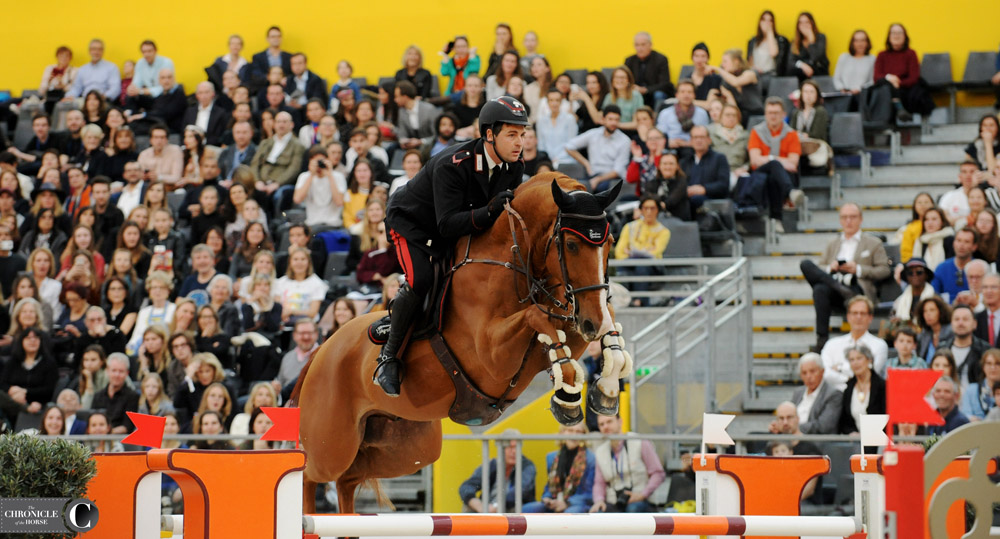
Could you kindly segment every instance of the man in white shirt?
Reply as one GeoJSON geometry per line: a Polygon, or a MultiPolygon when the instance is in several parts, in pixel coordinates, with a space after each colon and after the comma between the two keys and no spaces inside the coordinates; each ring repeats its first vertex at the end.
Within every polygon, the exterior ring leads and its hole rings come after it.
{"type": "Polygon", "coordinates": [[[613,180],[626,178],[632,140],[618,129],[621,116],[621,109],[615,105],[608,105],[603,108],[604,125],[587,131],[571,139],[565,146],[566,153],[585,167],[588,177],[588,187],[594,192],[599,192],[609,188],[613,180]],[[588,157],[584,158],[579,150],[586,147],[588,151],[588,157]]]}
{"type": "Polygon", "coordinates": [[[129,161],[124,165],[123,174],[123,178],[126,182],[122,189],[116,204],[118,208],[124,216],[128,216],[131,211],[142,203],[144,193],[146,186],[142,181],[142,170],[140,164],[136,161],[129,161]]]}
{"type": "Polygon", "coordinates": [[[183,125],[195,125],[204,131],[206,143],[210,145],[221,145],[223,135],[228,125],[230,115],[224,108],[215,105],[216,97],[215,89],[211,82],[203,81],[197,85],[195,94],[196,100],[195,104],[187,108],[184,117],[183,125]]]}
{"type": "Polygon", "coordinates": [[[823,348],[821,354],[824,367],[824,380],[840,391],[845,390],[847,380],[853,375],[845,352],[850,348],[862,343],[871,350],[874,358],[874,372],[883,372],[888,356],[888,347],[885,341],[872,334],[868,331],[873,318],[874,305],[871,300],[861,294],[849,300],[847,307],[847,319],[850,326],[850,333],[830,339],[823,348]]]}
{"type": "MultiPolygon", "coordinates": [[[[799,373],[804,385],[796,389],[791,400],[795,406],[799,425],[802,431],[811,434],[836,434],[842,405],[842,393],[824,381],[824,371],[821,355],[810,352],[803,355],[799,361],[799,373]]],[[[773,434],[779,432],[779,425],[773,424],[770,430],[773,434]]]]}
{"type": "Polygon", "coordinates": [[[126,91],[128,98],[126,105],[131,110],[145,109],[150,107],[153,99],[162,94],[164,89],[159,82],[159,74],[162,69],[169,69],[173,71],[174,65],[171,59],[158,55],[156,44],[151,40],[144,40],[140,46],[142,58],[135,63],[132,81],[126,91]]]}
{"type": "Polygon", "coordinates": [[[306,223],[312,227],[323,226],[340,228],[343,224],[343,217],[344,195],[348,189],[345,177],[340,173],[332,170],[325,149],[320,146],[315,146],[308,151],[308,170],[299,175],[294,188],[293,199],[294,203],[304,205],[306,213],[306,223]]]}
{"type": "Polygon", "coordinates": [[[968,200],[968,194],[975,185],[976,177],[978,170],[978,164],[971,162],[965,162],[960,165],[958,178],[960,185],[957,189],[944,193],[939,200],[938,205],[945,213],[948,219],[953,226],[969,215],[970,211],[968,200]]]}
{"type": "MultiPolygon", "coordinates": [[[[290,113],[283,111],[276,114],[274,128],[276,133],[270,138],[262,141],[251,162],[251,166],[257,174],[258,178],[257,189],[268,194],[274,194],[281,188],[293,189],[295,180],[300,170],[305,150],[299,141],[293,135],[294,122],[290,113]]],[[[281,194],[277,193],[274,198],[279,199],[281,194]]]]}

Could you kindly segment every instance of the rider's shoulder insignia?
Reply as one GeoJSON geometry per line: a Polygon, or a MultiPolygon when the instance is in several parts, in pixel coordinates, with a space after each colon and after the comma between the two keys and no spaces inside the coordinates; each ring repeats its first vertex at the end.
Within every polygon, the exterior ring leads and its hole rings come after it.
{"type": "Polygon", "coordinates": [[[452,160],[452,164],[458,164],[472,156],[472,152],[467,150],[462,150],[464,151],[457,152],[453,155],[452,160]]]}

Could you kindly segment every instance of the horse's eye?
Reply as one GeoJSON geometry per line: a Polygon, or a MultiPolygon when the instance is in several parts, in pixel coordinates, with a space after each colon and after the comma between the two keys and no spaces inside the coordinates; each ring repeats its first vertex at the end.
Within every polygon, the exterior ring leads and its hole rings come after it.
{"type": "Polygon", "coordinates": [[[578,252],[579,248],[576,242],[567,242],[567,249],[570,253],[575,254],[578,252]]]}

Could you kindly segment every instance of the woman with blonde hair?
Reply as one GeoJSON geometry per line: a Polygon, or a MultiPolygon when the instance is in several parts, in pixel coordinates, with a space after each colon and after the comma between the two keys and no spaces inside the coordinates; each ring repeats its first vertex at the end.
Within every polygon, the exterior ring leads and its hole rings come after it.
{"type": "Polygon", "coordinates": [[[6,334],[13,337],[25,329],[32,327],[47,331],[48,329],[43,323],[42,310],[42,306],[38,301],[33,298],[23,298],[16,303],[11,316],[10,326],[6,334]]]}
{"type": "Polygon", "coordinates": [[[242,412],[234,416],[230,428],[230,433],[235,434],[246,434],[250,432],[253,424],[250,418],[254,411],[262,407],[275,407],[279,405],[279,396],[278,392],[270,382],[257,382],[252,386],[242,412]]]}
{"type": "Polygon", "coordinates": [[[185,376],[175,394],[173,402],[175,409],[193,411],[198,409],[205,391],[212,383],[224,381],[225,375],[224,369],[218,359],[212,353],[197,353],[190,359],[185,370],[185,376]]]}
{"type": "Polygon", "coordinates": [[[438,82],[427,69],[423,68],[423,57],[421,49],[415,45],[410,45],[405,50],[402,59],[402,68],[395,73],[395,81],[397,82],[405,80],[411,82],[417,88],[417,95],[425,99],[438,95],[437,86],[438,82]]]}
{"type": "Polygon", "coordinates": [[[204,389],[196,414],[199,415],[206,411],[211,411],[218,412],[222,416],[224,424],[228,430],[232,419],[234,410],[233,401],[226,386],[220,382],[214,382],[204,389]]]}
{"type": "Polygon", "coordinates": [[[302,247],[294,247],[289,250],[288,265],[286,275],[276,281],[272,291],[275,301],[282,305],[283,319],[287,322],[291,322],[293,317],[307,317],[312,320],[316,320],[319,313],[320,305],[328,289],[327,283],[317,276],[313,270],[312,261],[309,250],[302,247]]]}
{"type": "Polygon", "coordinates": [[[161,271],[153,271],[145,282],[146,291],[151,303],[139,311],[133,329],[132,337],[126,348],[127,353],[134,354],[138,351],[146,328],[156,324],[170,324],[174,318],[176,305],[168,300],[174,284],[167,274],[161,271]]]}
{"type": "Polygon", "coordinates": [[[163,415],[174,412],[173,404],[165,392],[164,383],[162,377],[157,372],[149,372],[142,377],[140,394],[138,408],[139,413],[151,415],[163,415]]]}
{"type": "Polygon", "coordinates": [[[763,114],[764,108],[764,99],[759,83],[757,73],[754,69],[749,69],[742,56],[742,51],[738,49],[731,49],[723,53],[720,67],[706,66],[706,71],[720,75],[723,80],[721,91],[726,101],[739,107],[742,117],[742,122],[745,128],[750,116],[763,114]]]}
{"type": "Polygon", "coordinates": [[[42,301],[52,309],[53,318],[58,318],[64,308],[59,299],[63,285],[54,278],[56,274],[56,260],[51,250],[44,248],[37,248],[29,254],[26,269],[31,272],[35,282],[35,286],[42,301]]]}
{"type": "Polygon", "coordinates": [[[167,327],[171,335],[179,332],[196,330],[196,325],[195,321],[197,308],[197,304],[193,299],[187,298],[178,298],[175,304],[175,310],[174,317],[167,327]]]}
{"type": "Polygon", "coordinates": [[[245,303],[252,300],[253,293],[253,284],[259,276],[265,276],[271,280],[272,284],[277,277],[274,251],[261,250],[254,255],[251,270],[248,276],[237,280],[236,291],[236,295],[245,303]]]}
{"type": "Polygon", "coordinates": [[[138,377],[143,378],[150,373],[164,374],[169,366],[170,358],[167,349],[167,328],[162,324],[155,324],[145,329],[142,335],[142,342],[136,355],[136,359],[138,363],[138,377]]]}

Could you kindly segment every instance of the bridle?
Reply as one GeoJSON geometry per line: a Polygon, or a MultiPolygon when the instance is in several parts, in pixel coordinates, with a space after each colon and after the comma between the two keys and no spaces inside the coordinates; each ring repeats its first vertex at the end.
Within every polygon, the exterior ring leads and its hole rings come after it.
{"type": "MultiPolygon", "coordinates": [[[[451,274],[464,265],[472,263],[480,263],[504,267],[514,272],[514,288],[520,304],[530,302],[550,318],[562,321],[575,323],[579,310],[579,304],[576,300],[576,295],[585,292],[610,289],[607,271],[602,283],[575,288],[570,284],[565,254],[565,230],[562,226],[563,216],[573,219],[590,221],[607,220],[605,211],[598,215],[565,214],[559,210],[543,253],[543,260],[547,259],[551,246],[555,244],[561,272],[562,283],[548,284],[550,278],[543,276],[537,278],[531,268],[531,242],[527,244],[526,258],[518,242],[517,233],[519,227],[524,237],[528,239],[528,228],[523,218],[509,203],[505,204],[512,240],[511,250],[514,262],[505,262],[489,259],[470,258],[471,237],[467,237],[464,258],[450,269],[451,274]],[[565,299],[561,300],[551,292],[562,284],[565,299]],[[523,295],[519,274],[524,276],[527,285],[523,295]],[[561,314],[547,305],[552,305],[557,309],[571,314],[561,314]]],[[[611,234],[605,234],[604,239],[595,246],[602,247],[609,239],[611,234]]]]}

